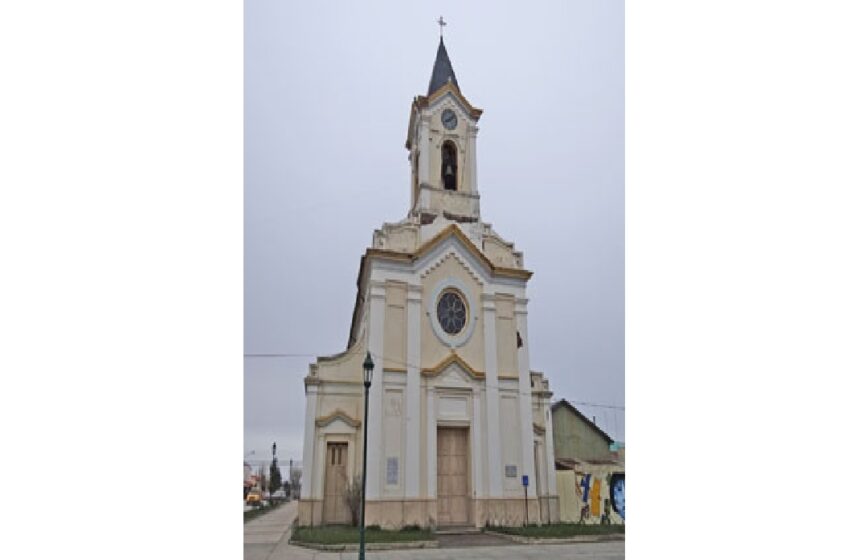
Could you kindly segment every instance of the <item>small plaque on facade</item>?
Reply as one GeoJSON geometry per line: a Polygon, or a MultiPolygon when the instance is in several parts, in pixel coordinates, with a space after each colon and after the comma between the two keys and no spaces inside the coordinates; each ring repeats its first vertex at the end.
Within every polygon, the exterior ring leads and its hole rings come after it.
{"type": "Polygon", "coordinates": [[[508,478],[516,478],[517,476],[517,466],[515,465],[506,465],[505,468],[505,476],[508,478]]]}
{"type": "Polygon", "coordinates": [[[399,461],[398,457],[387,457],[386,484],[389,485],[398,485],[399,461]]]}

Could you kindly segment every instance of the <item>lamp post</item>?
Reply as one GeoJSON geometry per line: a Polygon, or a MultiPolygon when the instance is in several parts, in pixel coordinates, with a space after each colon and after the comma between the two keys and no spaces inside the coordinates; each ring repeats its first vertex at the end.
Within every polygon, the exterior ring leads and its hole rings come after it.
{"type": "Polygon", "coordinates": [[[368,414],[369,394],[374,366],[370,353],[368,350],[363,365],[364,394],[365,400],[364,412],[363,451],[362,480],[361,487],[360,531],[359,556],[359,560],[365,560],[365,504],[366,482],[367,445],[368,423],[368,414]]]}

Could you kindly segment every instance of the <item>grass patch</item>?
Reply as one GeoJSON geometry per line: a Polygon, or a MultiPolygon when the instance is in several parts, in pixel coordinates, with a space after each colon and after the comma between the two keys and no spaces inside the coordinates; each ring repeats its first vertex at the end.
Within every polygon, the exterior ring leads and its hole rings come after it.
{"type": "Polygon", "coordinates": [[[569,523],[560,523],[558,524],[522,527],[488,527],[489,530],[514,535],[536,538],[560,538],[585,535],[594,535],[625,534],[625,525],[597,525],[569,523]]]}
{"type": "MultiPolygon", "coordinates": [[[[291,540],[307,543],[324,544],[346,544],[359,543],[359,528],[351,526],[325,526],[321,527],[294,527],[291,540]]],[[[385,543],[433,540],[435,535],[430,531],[417,528],[406,528],[399,531],[383,530],[373,527],[367,527],[365,533],[365,543],[385,543]]]]}
{"type": "Polygon", "coordinates": [[[247,522],[275,509],[281,506],[285,502],[272,502],[269,506],[253,508],[253,509],[243,512],[243,523],[247,522]]]}

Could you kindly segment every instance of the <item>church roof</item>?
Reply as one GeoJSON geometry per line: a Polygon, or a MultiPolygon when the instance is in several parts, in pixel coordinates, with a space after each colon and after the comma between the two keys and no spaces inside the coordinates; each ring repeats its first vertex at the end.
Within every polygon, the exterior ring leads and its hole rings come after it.
{"type": "Polygon", "coordinates": [[[435,61],[433,68],[428,90],[428,97],[444,85],[451,81],[457,88],[460,92],[460,87],[451,64],[446,48],[441,37],[435,61]]]}

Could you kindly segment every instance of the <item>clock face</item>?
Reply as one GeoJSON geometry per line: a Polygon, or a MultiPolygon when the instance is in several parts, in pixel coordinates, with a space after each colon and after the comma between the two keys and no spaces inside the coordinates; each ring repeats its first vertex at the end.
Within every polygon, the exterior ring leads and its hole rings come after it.
{"type": "Polygon", "coordinates": [[[442,112],[441,119],[442,123],[446,129],[451,130],[455,129],[458,123],[457,116],[451,109],[447,109],[442,112]]]}

